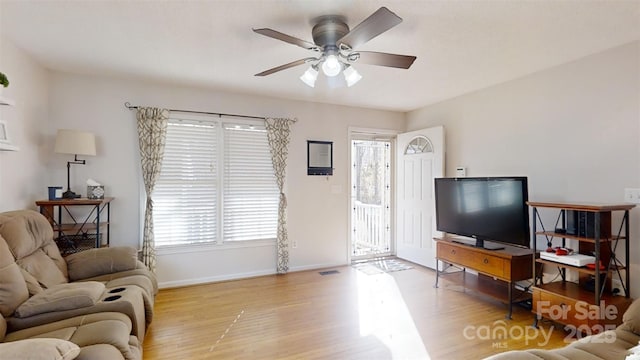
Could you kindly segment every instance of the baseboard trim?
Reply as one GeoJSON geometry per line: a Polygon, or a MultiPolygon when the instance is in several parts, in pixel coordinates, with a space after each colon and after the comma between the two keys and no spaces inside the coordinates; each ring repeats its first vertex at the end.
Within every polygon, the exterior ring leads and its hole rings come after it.
{"type": "Polygon", "coordinates": [[[289,272],[293,272],[306,271],[324,269],[328,268],[335,267],[347,266],[349,264],[345,263],[328,263],[324,264],[317,264],[301,266],[291,267],[289,272]]]}
{"type": "MultiPolygon", "coordinates": [[[[255,277],[272,275],[276,274],[276,269],[271,270],[264,270],[251,272],[230,274],[189,279],[161,282],[157,283],[160,289],[165,289],[176,288],[195,285],[199,285],[224,281],[237,280],[251,278],[255,277]]],[[[328,263],[324,264],[319,264],[291,267],[289,272],[297,272],[315,270],[337,267],[346,266],[346,263],[328,263]]]]}
{"type": "Polygon", "coordinates": [[[272,275],[277,272],[274,270],[262,270],[264,271],[259,271],[243,273],[228,274],[215,276],[197,278],[180,280],[161,282],[158,283],[158,288],[163,289],[176,288],[188,286],[197,285],[226,281],[243,279],[261,276],[272,275]]]}

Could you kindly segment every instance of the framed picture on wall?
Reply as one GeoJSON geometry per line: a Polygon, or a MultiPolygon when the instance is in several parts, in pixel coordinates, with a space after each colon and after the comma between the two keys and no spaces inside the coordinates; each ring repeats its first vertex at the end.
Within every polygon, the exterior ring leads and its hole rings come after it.
{"type": "Polygon", "coordinates": [[[0,143],[10,144],[10,141],[8,133],[6,121],[2,120],[0,120],[0,143]]]}
{"type": "Polygon", "coordinates": [[[333,175],[333,142],[329,141],[323,141],[307,140],[307,155],[308,168],[307,175],[333,175]]]}
{"type": "Polygon", "coordinates": [[[17,151],[18,149],[17,147],[11,144],[11,140],[9,136],[7,123],[3,120],[0,120],[0,150],[5,151],[17,151]]]}

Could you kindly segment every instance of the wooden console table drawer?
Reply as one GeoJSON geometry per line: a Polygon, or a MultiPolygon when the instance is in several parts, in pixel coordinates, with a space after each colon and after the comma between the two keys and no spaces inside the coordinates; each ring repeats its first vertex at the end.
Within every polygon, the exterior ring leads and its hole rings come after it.
{"type": "Polygon", "coordinates": [[[471,249],[466,249],[449,243],[441,242],[437,242],[437,258],[444,261],[449,261],[455,264],[463,266],[491,276],[495,276],[504,279],[505,277],[505,259],[499,257],[481,253],[471,249]]]}

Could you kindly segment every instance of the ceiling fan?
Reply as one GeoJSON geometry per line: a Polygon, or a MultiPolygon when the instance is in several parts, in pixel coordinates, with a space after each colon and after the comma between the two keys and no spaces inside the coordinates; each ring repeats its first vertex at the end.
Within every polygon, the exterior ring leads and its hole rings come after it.
{"type": "Polygon", "coordinates": [[[363,77],[353,68],[352,64],[357,63],[407,69],[412,65],[417,57],[411,56],[369,51],[357,51],[356,48],[402,22],[401,18],[385,7],[381,7],[354,28],[350,30],[343,17],[334,15],[323,16],[316,19],[316,23],[312,30],[313,43],[268,28],[252,29],[256,33],[292,44],[317,53],[315,57],[308,57],[275,67],[254,75],[257,76],[266,76],[290,68],[308,63],[311,67],[299,78],[308,85],[314,87],[320,67],[326,76],[333,77],[342,72],[349,88],[363,77]]]}

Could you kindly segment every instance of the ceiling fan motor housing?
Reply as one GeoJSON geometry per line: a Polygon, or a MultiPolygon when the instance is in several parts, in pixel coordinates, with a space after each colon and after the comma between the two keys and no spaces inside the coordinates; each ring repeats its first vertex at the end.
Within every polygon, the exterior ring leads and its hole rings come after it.
{"type": "Polygon", "coordinates": [[[315,44],[321,47],[325,50],[329,48],[337,48],[336,42],[347,34],[348,34],[350,30],[347,24],[338,16],[325,16],[320,18],[317,24],[312,28],[312,36],[315,44]]]}

